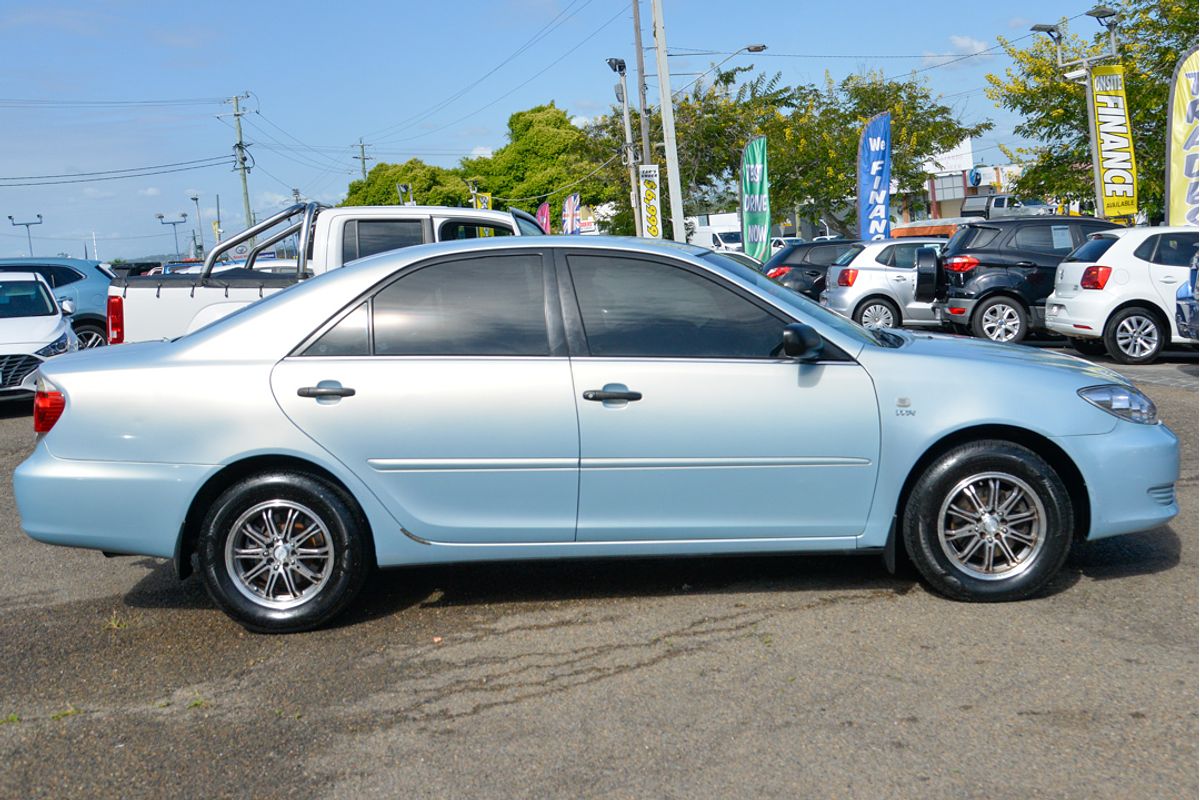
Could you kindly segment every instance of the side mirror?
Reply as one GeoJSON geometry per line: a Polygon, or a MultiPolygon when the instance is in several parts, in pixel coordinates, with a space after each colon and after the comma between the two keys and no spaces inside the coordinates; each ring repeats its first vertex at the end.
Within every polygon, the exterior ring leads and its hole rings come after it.
{"type": "Polygon", "coordinates": [[[76,311],[76,306],[74,301],[70,299],[64,299],[60,301],[60,307],[63,315],[68,317],[73,315],[76,311]]]}
{"type": "Polygon", "coordinates": [[[941,278],[940,278],[939,252],[930,246],[917,249],[915,258],[916,276],[915,299],[919,302],[929,303],[936,300],[941,278]]]}
{"type": "Polygon", "coordinates": [[[819,358],[823,350],[823,341],[819,334],[811,327],[802,323],[792,323],[784,327],[782,349],[785,356],[801,361],[814,361],[819,358]]]}

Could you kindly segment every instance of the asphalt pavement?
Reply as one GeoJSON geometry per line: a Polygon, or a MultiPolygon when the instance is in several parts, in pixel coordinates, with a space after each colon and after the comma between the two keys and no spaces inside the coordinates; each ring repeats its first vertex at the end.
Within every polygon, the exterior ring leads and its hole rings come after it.
{"type": "MultiPolygon", "coordinates": [[[[738,797],[1105,798],[1197,796],[1197,370],[1194,352],[1125,372],[1145,389],[1184,444],[1179,516],[1169,527],[1078,546],[1045,597],[1012,604],[961,604],[938,598],[906,575],[890,577],[877,557],[771,557],[480,565],[392,570],[375,576],[353,610],[325,630],[290,636],[249,635],[213,607],[196,577],[177,583],[167,562],[51,547],[32,542],[19,531],[9,481],[0,487],[0,551],[6,555],[0,586],[0,797],[473,797],[703,798],[738,797]]],[[[28,402],[0,403],[0,464],[10,473],[33,444],[28,402]]]]}

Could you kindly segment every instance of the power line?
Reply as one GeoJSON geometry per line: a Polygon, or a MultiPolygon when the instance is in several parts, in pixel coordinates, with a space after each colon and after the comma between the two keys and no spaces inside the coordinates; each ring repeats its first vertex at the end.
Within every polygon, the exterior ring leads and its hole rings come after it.
{"type": "Polygon", "coordinates": [[[104,175],[183,166],[228,159],[228,156],[222,156],[205,158],[201,159],[140,167],[84,172],[41,175],[0,177],[0,181],[64,178],[104,175]]]}
{"type": "Polygon", "coordinates": [[[10,108],[87,109],[133,108],[175,106],[219,104],[223,101],[219,98],[195,98],[144,100],[65,100],[0,98],[0,107],[10,108]]]}
{"type": "Polygon", "coordinates": [[[528,40],[498,64],[464,87],[415,116],[366,134],[372,138],[378,138],[380,134],[401,132],[426,119],[449,105],[489,78],[502,68],[524,53],[570,19],[590,5],[595,0],[585,0],[582,6],[577,6],[582,0],[573,0],[570,4],[540,29],[528,40]]]}
{"type": "Polygon", "coordinates": [[[105,175],[94,177],[76,178],[61,180],[50,180],[8,183],[0,183],[0,188],[6,188],[30,186],[42,186],[87,183],[125,179],[147,177],[157,175],[191,171],[225,165],[223,161],[175,168],[125,174],[105,175]]]}

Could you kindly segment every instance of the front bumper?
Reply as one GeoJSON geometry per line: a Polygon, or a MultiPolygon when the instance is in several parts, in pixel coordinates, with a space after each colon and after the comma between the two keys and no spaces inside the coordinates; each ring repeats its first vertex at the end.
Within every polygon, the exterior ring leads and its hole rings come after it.
{"type": "Polygon", "coordinates": [[[1177,515],[1179,510],[1174,491],[1179,474],[1179,447],[1176,435],[1166,425],[1142,425],[1120,420],[1112,431],[1105,434],[1057,437],[1052,440],[1063,449],[1080,470],[1088,492],[1091,522],[1087,540],[1093,540],[1152,529],[1167,523],[1177,515]]]}
{"type": "Polygon", "coordinates": [[[159,464],[59,459],[51,454],[42,442],[13,473],[13,489],[22,529],[32,538],[43,543],[101,550],[114,553],[142,555],[172,558],[181,527],[191,502],[206,479],[217,471],[217,466],[159,464]]]}

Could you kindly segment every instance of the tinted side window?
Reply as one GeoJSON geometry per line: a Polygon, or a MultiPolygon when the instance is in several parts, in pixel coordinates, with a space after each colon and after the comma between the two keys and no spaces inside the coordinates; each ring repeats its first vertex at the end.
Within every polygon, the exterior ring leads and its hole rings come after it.
{"type": "Polygon", "coordinates": [[[1190,266],[1191,259],[1197,250],[1198,236],[1194,233],[1172,233],[1160,235],[1158,245],[1153,258],[1153,263],[1168,266],[1185,267],[1190,266]]]}
{"type": "Polygon", "coordinates": [[[85,276],[71,268],[63,266],[51,266],[46,268],[53,279],[51,285],[56,288],[68,285],[75,282],[82,280],[85,276]]]}
{"type": "Polygon", "coordinates": [[[345,224],[343,235],[343,263],[387,251],[424,243],[423,226],[421,220],[351,220],[345,224]]]}
{"type": "Polygon", "coordinates": [[[989,246],[996,240],[1000,233],[999,228],[968,225],[961,228],[955,233],[946,246],[946,250],[953,254],[969,248],[981,249],[989,246]]]}
{"type": "Polygon", "coordinates": [[[597,356],[683,358],[769,358],[780,343],[785,322],[716,281],[669,264],[618,257],[574,255],[568,258],[591,355],[597,356]]]}
{"type": "Polygon", "coordinates": [[[829,266],[841,256],[849,247],[845,245],[826,245],[811,248],[808,253],[807,262],[813,264],[823,266],[829,266]]]}
{"type": "Polygon", "coordinates": [[[1070,227],[1064,223],[1054,225],[1025,225],[1017,230],[1013,239],[1014,248],[1039,252],[1066,255],[1074,248],[1070,227]]]}
{"type": "Polygon", "coordinates": [[[513,216],[522,235],[545,235],[545,231],[539,225],[520,216],[513,216]]]}
{"type": "Polygon", "coordinates": [[[938,245],[932,245],[928,243],[915,244],[903,244],[894,246],[892,266],[907,269],[911,269],[915,267],[916,252],[923,247],[929,247],[938,248],[938,245]]]}
{"type": "Polygon", "coordinates": [[[512,235],[512,230],[507,226],[478,221],[456,220],[443,222],[439,229],[439,241],[461,240],[512,235]]]}
{"type": "Polygon", "coordinates": [[[351,312],[304,351],[303,356],[365,356],[370,355],[368,302],[364,302],[351,312]]]}
{"type": "Polygon", "coordinates": [[[540,253],[476,257],[432,265],[408,274],[381,290],[373,299],[374,355],[478,355],[541,356],[550,354],[545,312],[542,259],[540,253]]]}

